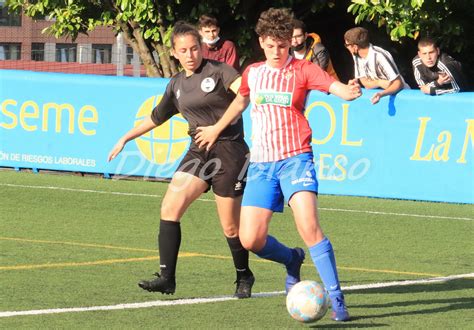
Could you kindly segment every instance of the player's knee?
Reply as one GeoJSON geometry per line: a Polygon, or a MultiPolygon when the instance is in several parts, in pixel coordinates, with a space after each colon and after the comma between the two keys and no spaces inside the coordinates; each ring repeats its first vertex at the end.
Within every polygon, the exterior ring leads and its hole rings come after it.
{"type": "Polygon", "coordinates": [[[234,226],[230,226],[226,227],[223,227],[223,232],[225,236],[230,238],[237,237],[239,232],[238,233],[238,228],[234,226]]]}
{"type": "Polygon", "coordinates": [[[180,210],[180,208],[173,204],[165,200],[162,202],[161,209],[161,218],[164,219],[177,219],[181,217],[180,210]]]}
{"type": "Polygon", "coordinates": [[[240,236],[241,243],[243,247],[247,250],[254,252],[257,252],[261,250],[264,246],[264,241],[259,240],[255,237],[251,237],[243,236],[245,237],[240,236]]]}

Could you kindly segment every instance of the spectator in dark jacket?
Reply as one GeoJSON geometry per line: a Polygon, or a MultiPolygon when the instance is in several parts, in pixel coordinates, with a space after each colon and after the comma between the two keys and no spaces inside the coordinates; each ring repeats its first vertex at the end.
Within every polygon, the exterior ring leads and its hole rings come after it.
{"type": "Polygon", "coordinates": [[[454,93],[468,90],[467,81],[463,73],[461,63],[457,61],[445,53],[441,53],[439,48],[434,40],[428,37],[424,37],[419,40],[418,45],[418,54],[412,61],[414,75],[417,83],[423,93],[431,95],[438,95],[448,93],[454,93]]]}
{"type": "Polygon", "coordinates": [[[325,46],[321,43],[321,39],[319,35],[315,33],[309,33],[306,31],[306,27],[303,21],[295,19],[293,21],[293,33],[290,51],[290,55],[298,59],[305,59],[319,65],[324,70],[337,80],[339,79],[333,67],[329,53],[325,46]]]}

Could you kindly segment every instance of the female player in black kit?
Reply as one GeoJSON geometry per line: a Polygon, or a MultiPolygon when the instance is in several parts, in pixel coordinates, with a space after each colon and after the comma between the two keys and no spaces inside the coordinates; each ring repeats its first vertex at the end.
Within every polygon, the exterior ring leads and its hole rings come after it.
{"type": "Polygon", "coordinates": [[[192,141],[189,149],[173,176],[161,205],[161,217],[158,238],[158,243],[160,258],[160,271],[155,279],[139,281],[138,285],[145,290],[170,294],[174,294],[176,285],[175,276],[177,260],[181,239],[180,220],[189,205],[212,186],[215,198],[221,225],[231,251],[237,275],[235,297],[240,298],[248,298],[251,294],[251,289],[255,280],[248,263],[249,253],[242,246],[238,236],[240,208],[244,185],[248,148],[243,139],[243,123],[241,117],[221,134],[218,142],[212,150],[200,149],[195,143],[196,127],[213,125],[220,119],[233,99],[240,85],[240,75],[236,70],[226,64],[202,58],[200,35],[194,27],[186,23],[178,23],[174,28],[171,36],[172,54],[180,63],[184,70],[171,79],[159,104],[153,109],[152,114],[120,138],[109,154],[108,161],[114,159],[122,150],[127,142],[140,136],[160,125],[179,112],[189,122],[189,131],[192,141]]]}

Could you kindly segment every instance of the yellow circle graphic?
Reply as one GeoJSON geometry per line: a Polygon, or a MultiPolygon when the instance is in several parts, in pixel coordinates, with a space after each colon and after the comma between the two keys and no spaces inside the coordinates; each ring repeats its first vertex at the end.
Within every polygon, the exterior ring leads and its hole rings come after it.
{"type": "MultiPolygon", "coordinates": [[[[188,134],[188,122],[178,113],[162,125],[143,135],[135,139],[136,144],[139,150],[144,157],[151,162],[162,165],[172,163],[179,159],[187,150],[191,140],[188,134]]],[[[158,104],[163,95],[157,95],[149,98],[142,103],[136,115],[134,126],[138,126],[146,117],[150,115],[154,107],[158,104]]]]}

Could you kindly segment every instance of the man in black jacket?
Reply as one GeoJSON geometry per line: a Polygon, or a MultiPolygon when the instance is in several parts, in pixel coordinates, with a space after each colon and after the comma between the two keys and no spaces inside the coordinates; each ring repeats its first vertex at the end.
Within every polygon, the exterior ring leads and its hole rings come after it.
{"type": "Polygon", "coordinates": [[[431,95],[438,95],[448,93],[454,93],[468,90],[468,83],[462,71],[461,63],[455,60],[445,53],[441,53],[439,48],[434,40],[428,37],[424,37],[419,40],[418,45],[418,55],[412,60],[414,75],[417,83],[423,93],[431,95]]]}

